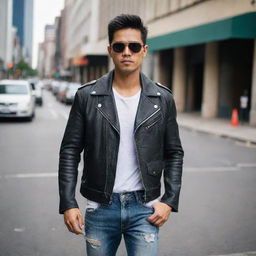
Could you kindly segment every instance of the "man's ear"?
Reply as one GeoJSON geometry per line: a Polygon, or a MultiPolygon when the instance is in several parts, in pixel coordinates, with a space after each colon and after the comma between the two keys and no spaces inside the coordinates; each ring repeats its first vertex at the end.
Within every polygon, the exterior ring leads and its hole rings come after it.
{"type": "Polygon", "coordinates": [[[109,56],[112,58],[112,51],[111,46],[108,46],[107,48],[109,56]]]}
{"type": "Polygon", "coordinates": [[[148,49],[148,45],[145,45],[143,48],[144,57],[148,56],[147,55],[148,49]]]}

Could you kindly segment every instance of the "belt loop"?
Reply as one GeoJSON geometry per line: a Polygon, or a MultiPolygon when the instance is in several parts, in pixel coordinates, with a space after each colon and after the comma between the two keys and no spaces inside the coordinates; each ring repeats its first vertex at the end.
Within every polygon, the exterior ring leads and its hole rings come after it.
{"type": "Polygon", "coordinates": [[[134,191],[134,192],[136,199],[137,202],[141,203],[142,201],[141,195],[141,191],[134,191]]]}
{"type": "Polygon", "coordinates": [[[139,202],[138,194],[137,191],[134,191],[134,194],[137,202],[139,202]]]}

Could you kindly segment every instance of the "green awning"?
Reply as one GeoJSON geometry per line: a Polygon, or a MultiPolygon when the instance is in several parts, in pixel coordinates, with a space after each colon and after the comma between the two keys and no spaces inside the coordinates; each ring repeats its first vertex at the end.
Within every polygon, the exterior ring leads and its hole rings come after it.
{"type": "Polygon", "coordinates": [[[244,14],[240,15],[210,23],[166,34],[154,37],[148,39],[147,44],[148,42],[150,52],[167,49],[192,45],[223,40],[239,38],[242,39],[251,39],[256,38],[256,12],[251,12],[244,14]]]}

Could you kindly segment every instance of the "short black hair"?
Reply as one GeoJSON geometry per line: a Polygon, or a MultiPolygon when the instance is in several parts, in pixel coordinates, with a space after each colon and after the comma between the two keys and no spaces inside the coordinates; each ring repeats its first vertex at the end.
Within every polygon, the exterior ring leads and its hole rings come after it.
{"type": "Polygon", "coordinates": [[[129,28],[140,30],[141,34],[141,38],[143,42],[143,44],[146,44],[148,30],[147,27],[144,26],[142,21],[140,17],[136,15],[124,14],[120,14],[122,15],[117,16],[109,22],[108,27],[108,31],[109,43],[110,45],[113,40],[113,37],[115,32],[122,29],[129,28]]]}

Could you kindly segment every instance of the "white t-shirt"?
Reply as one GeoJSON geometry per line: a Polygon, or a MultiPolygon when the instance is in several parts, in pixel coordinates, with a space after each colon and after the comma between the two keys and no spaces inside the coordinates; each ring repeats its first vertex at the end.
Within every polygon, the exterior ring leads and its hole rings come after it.
{"type": "MultiPolygon", "coordinates": [[[[140,170],[139,169],[136,154],[136,148],[134,138],[134,124],[141,92],[141,90],[133,96],[129,97],[125,97],[121,95],[113,88],[113,91],[117,110],[120,127],[120,140],[117,164],[115,181],[113,191],[115,193],[119,193],[139,190],[143,190],[143,187],[140,170]]],[[[88,200],[87,201],[87,207],[97,207],[98,203],[88,200]]],[[[147,205],[145,206],[152,207],[153,203],[158,202],[160,198],[158,198],[145,204],[147,205]]]]}
{"type": "Polygon", "coordinates": [[[246,109],[248,106],[248,96],[244,95],[240,97],[240,107],[244,109],[246,109]]]}
{"type": "Polygon", "coordinates": [[[120,140],[117,164],[115,181],[113,191],[115,193],[127,192],[131,191],[142,190],[143,188],[141,179],[141,175],[138,166],[134,137],[134,124],[138,106],[141,90],[133,96],[129,97],[125,97],[121,95],[113,88],[113,90],[118,116],[120,127],[120,140]]]}

